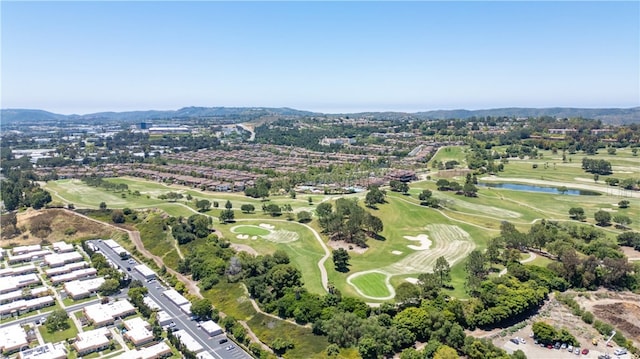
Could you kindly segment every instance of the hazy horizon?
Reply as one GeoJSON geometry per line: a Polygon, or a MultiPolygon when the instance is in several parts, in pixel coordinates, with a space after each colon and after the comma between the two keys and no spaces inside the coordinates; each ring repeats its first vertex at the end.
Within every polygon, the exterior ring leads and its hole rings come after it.
{"type": "Polygon", "coordinates": [[[61,114],[158,110],[176,110],[183,107],[284,107],[324,113],[342,113],[390,111],[407,112],[464,109],[468,110],[513,107],[629,108],[640,106],[640,2],[30,2],[2,1],[2,83],[1,108],[40,109],[61,114]]]}

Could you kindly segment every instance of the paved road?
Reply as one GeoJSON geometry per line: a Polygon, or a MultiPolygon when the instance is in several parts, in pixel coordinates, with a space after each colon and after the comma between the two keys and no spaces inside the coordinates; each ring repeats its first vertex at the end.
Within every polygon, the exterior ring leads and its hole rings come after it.
{"type": "Polygon", "coordinates": [[[132,268],[137,264],[129,264],[127,259],[122,259],[105,244],[96,240],[97,241],[88,241],[97,246],[100,250],[105,255],[124,270],[129,266],[132,270],[126,272],[134,279],[141,281],[148,289],[148,296],[161,306],[160,307],[172,317],[177,329],[183,329],[188,333],[211,354],[216,358],[221,359],[249,359],[253,357],[238,346],[230,350],[226,350],[232,341],[222,344],[218,343],[220,339],[227,338],[224,334],[212,337],[209,336],[205,331],[198,327],[198,323],[192,320],[162,294],[168,288],[156,280],[149,282],[139,273],[132,268]]]}

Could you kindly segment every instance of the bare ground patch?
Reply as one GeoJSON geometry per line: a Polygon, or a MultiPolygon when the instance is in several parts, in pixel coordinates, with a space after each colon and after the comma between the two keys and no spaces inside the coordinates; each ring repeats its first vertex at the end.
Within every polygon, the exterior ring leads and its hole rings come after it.
{"type": "Polygon", "coordinates": [[[361,254],[365,253],[368,249],[369,248],[363,248],[353,244],[349,243],[346,242],[342,240],[338,241],[334,240],[331,240],[327,242],[328,246],[335,250],[341,248],[353,253],[361,254]]]}
{"type": "Polygon", "coordinates": [[[118,232],[113,230],[110,226],[99,224],[81,217],[62,209],[50,209],[36,210],[30,209],[17,215],[17,227],[25,230],[22,233],[10,239],[3,238],[1,243],[3,246],[12,244],[19,245],[38,244],[45,240],[51,243],[61,241],[72,241],[84,238],[109,238],[114,236],[118,232]],[[33,234],[30,229],[35,221],[41,221],[49,224],[51,229],[50,233],[45,236],[38,237],[33,234]]]}

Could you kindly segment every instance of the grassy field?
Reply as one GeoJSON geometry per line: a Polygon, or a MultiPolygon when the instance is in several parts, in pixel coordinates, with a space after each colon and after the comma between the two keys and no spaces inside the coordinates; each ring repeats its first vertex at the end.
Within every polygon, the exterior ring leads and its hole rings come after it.
{"type": "Polygon", "coordinates": [[[78,332],[78,331],[74,323],[71,319],[67,319],[67,323],[69,324],[69,328],[65,330],[49,333],[45,325],[39,326],[38,329],[43,338],[45,342],[55,343],[71,338],[75,338],[78,332]]]}
{"type": "MultiPolygon", "coordinates": [[[[601,177],[595,182],[592,175],[581,170],[582,155],[567,155],[567,160],[563,162],[561,152],[541,151],[543,158],[529,159],[510,159],[505,165],[505,170],[493,177],[509,182],[538,180],[560,183],[569,188],[585,185],[594,186],[603,194],[596,196],[578,196],[540,193],[481,187],[476,198],[471,198],[436,190],[437,171],[431,173],[432,179],[410,183],[409,195],[387,192],[387,203],[369,211],[383,220],[382,240],[368,239],[368,249],[362,253],[351,252],[350,271],[345,273],[336,272],[330,259],[325,263],[329,281],[346,295],[360,296],[356,288],[372,297],[385,297],[388,292],[386,280],[395,286],[408,278],[415,278],[421,273],[430,270],[438,255],[444,255],[452,264],[452,294],[464,298],[464,256],[473,248],[483,249],[489,239],[498,235],[501,221],[509,221],[525,233],[531,225],[542,218],[569,222],[568,210],[573,207],[584,207],[588,224],[594,224],[593,214],[600,210],[609,211],[612,215],[623,214],[633,219],[632,229],[640,231],[640,199],[625,197],[623,192],[604,183],[605,177],[640,178],[640,158],[632,156],[629,149],[619,149],[616,155],[608,155],[604,149],[595,157],[612,161],[614,175],[601,177]],[[442,201],[444,207],[438,210],[421,206],[417,195],[424,189],[432,190],[434,196],[442,201]],[[419,244],[411,239],[426,236],[431,243],[428,248],[417,250],[411,247],[419,244]],[[355,278],[352,285],[346,281],[350,275],[379,269],[385,273],[369,274],[355,278]],[[632,204],[626,209],[618,209],[618,201],[625,198],[632,204]]],[[[272,253],[280,248],[288,253],[294,265],[301,270],[306,289],[315,293],[324,293],[320,280],[318,262],[325,253],[309,229],[295,222],[286,220],[287,216],[269,217],[259,210],[254,213],[243,213],[238,210],[242,204],[249,203],[260,209],[263,202],[235,193],[220,193],[204,192],[183,186],[171,185],[131,178],[108,179],[127,184],[131,191],[140,191],[140,196],[111,192],[98,188],[89,187],[76,180],[63,180],[47,183],[45,188],[52,191],[55,200],[72,202],[78,207],[96,207],[103,200],[109,207],[156,208],[172,216],[189,216],[197,212],[193,203],[198,198],[220,203],[218,207],[204,213],[216,218],[227,200],[232,201],[237,223],[221,224],[214,220],[214,226],[231,242],[248,246],[260,253],[272,253]],[[171,191],[193,196],[193,201],[166,202],[158,199],[159,195],[171,191]],[[265,229],[261,224],[272,225],[273,229],[265,229]]],[[[176,264],[179,258],[174,242],[170,235],[158,229],[155,220],[150,215],[140,227],[146,247],[164,259],[169,266],[176,264]]],[[[290,204],[295,212],[303,210],[312,211],[316,205],[308,205],[308,195],[299,194],[296,199],[285,196],[273,196],[270,201],[279,205],[290,204]]],[[[433,159],[440,161],[455,160],[464,164],[467,147],[448,147],[440,150],[433,159]]],[[[333,199],[330,196],[312,195],[314,204],[333,199]]],[[[620,233],[614,226],[604,228],[611,236],[620,233]]],[[[363,193],[345,196],[362,200],[363,193]]],[[[317,220],[308,224],[319,232],[317,220]]],[[[453,178],[462,183],[465,178],[453,178]]]]}
{"type": "Polygon", "coordinates": [[[362,294],[372,297],[389,297],[392,293],[388,289],[384,282],[388,279],[388,275],[382,273],[376,272],[367,272],[350,278],[349,281],[350,283],[361,290],[362,294]]]}

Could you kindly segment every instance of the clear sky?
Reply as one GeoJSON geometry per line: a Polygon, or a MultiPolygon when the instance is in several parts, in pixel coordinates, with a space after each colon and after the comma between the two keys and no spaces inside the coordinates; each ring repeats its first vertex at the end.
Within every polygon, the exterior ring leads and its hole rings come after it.
{"type": "Polygon", "coordinates": [[[612,2],[203,2],[23,2],[1,1],[1,108],[36,108],[64,114],[153,109],[176,109],[187,106],[253,106],[284,107],[327,112],[376,111],[387,110],[410,111],[440,109],[514,107],[631,107],[640,105],[640,1],[612,2]]]}

